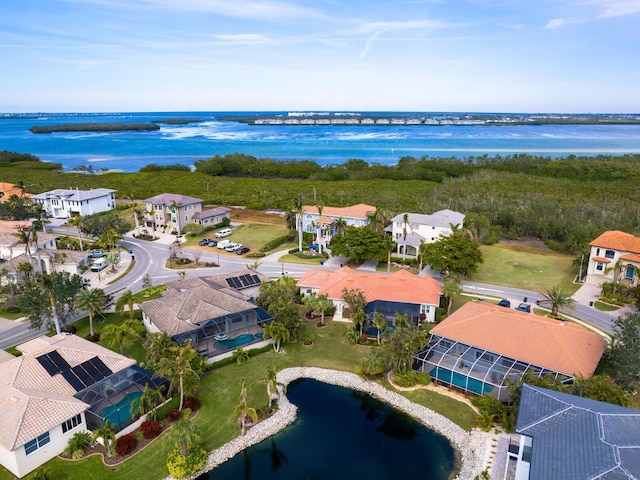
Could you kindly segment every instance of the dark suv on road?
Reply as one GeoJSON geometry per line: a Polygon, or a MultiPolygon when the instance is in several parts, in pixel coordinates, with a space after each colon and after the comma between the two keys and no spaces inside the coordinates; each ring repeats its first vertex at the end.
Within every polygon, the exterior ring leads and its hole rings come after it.
{"type": "Polygon", "coordinates": [[[498,302],[498,306],[504,307],[506,308],[510,308],[511,306],[511,305],[510,301],[506,299],[503,299],[498,302]]]}
{"type": "Polygon", "coordinates": [[[516,310],[528,313],[531,313],[531,305],[530,305],[526,303],[520,303],[516,309],[516,310]]]}

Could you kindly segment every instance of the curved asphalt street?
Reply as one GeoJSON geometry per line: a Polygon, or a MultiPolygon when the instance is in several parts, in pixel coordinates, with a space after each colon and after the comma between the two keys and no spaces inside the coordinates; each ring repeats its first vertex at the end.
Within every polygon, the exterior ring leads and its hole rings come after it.
{"type": "MultiPolygon", "coordinates": [[[[167,269],[164,264],[169,255],[170,242],[175,238],[168,236],[161,241],[148,242],[128,235],[119,244],[132,252],[135,260],[133,267],[125,277],[110,284],[97,279],[95,274],[91,276],[92,286],[101,288],[115,298],[124,291],[129,290],[136,292],[142,290],[143,276],[148,275],[153,285],[158,285],[179,278],[178,270],[167,269]]],[[[220,266],[185,270],[188,276],[203,276],[245,270],[254,264],[254,260],[232,254],[224,254],[214,247],[202,252],[199,259],[200,263],[212,262],[220,266]]],[[[277,261],[286,251],[281,251],[259,259],[258,271],[274,279],[284,275],[299,278],[308,270],[316,268],[337,269],[342,265],[343,259],[331,258],[322,266],[287,263],[277,261]]],[[[468,282],[463,282],[463,289],[466,294],[489,298],[508,298],[514,309],[526,297],[529,303],[533,304],[542,297],[539,293],[510,287],[468,282]]],[[[577,301],[575,308],[563,310],[564,313],[609,334],[613,333],[613,320],[622,313],[618,312],[613,313],[602,312],[582,302],[577,301]]],[[[0,349],[6,349],[46,333],[46,329],[31,330],[28,322],[0,323],[0,349]]],[[[181,255],[194,259],[194,250],[183,248],[181,255]]],[[[367,262],[361,269],[368,269],[376,266],[367,262]]],[[[129,254],[123,254],[126,265],[130,259],[129,254]]],[[[62,227],[61,232],[67,234],[67,229],[62,227]]],[[[80,314],[72,321],[85,315],[80,314]]]]}

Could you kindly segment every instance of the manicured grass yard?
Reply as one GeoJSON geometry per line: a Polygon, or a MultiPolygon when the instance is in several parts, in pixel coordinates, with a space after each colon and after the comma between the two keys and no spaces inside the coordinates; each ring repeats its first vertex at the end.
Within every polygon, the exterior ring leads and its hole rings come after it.
{"type": "MultiPolygon", "coordinates": [[[[197,395],[201,402],[201,409],[194,421],[200,428],[202,445],[209,451],[217,448],[239,435],[239,429],[232,411],[239,399],[241,378],[245,378],[248,391],[248,405],[257,408],[267,405],[267,394],[263,381],[267,366],[274,366],[280,369],[295,366],[315,366],[323,368],[351,371],[356,371],[362,359],[372,347],[348,344],[344,334],[351,324],[329,321],[326,327],[318,328],[315,319],[308,324],[315,337],[313,345],[305,346],[300,343],[286,344],[284,354],[275,354],[273,350],[251,358],[242,365],[233,364],[212,371],[201,382],[197,395]]],[[[169,448],[161,437],[134,457],[114,467],[107,467],[101,461],[101,457],[93,456],[72,463],[56,458],[46,465],[50,473],[50,478],[69,480],[128,480],[132,478],[149,479],[158,479],[169,475],[164,461],[169,448]]],[[[467,430],[475,425],[475,413],[464,404],[430,392],[420,391],[401,393],[411,399],[443,414],[467,430]]],[[[140,361],[142,353],[140,343],[136,343],[124,352],[140,361]]],[[[88,320],[84,319],[77,325],[81,327],[78,333],[83,336],[87,331],[88,320]]],[[[13,477],[0,467],[0,480],[8,480],[13,477]]],[[[107,321],[122,321],[119,316],[114,315],[107,321]]],[[[105,323],[99,323],[96,328],[98,332],[105,323]]]]}
{"type": "Polygon", "coordinates": [[[498,243],[492,246],[480,246],[485,261],[479,267],[477,272],[471,275],[471,280],[477,282],[508,286],[541,292],[558,285],[567,291],[573,293],[581,286],[572,282],[576,276],[578,268],[573,265],[574,257],[560,254],[546,250],[540,250],[524,245],[498,243]]]}

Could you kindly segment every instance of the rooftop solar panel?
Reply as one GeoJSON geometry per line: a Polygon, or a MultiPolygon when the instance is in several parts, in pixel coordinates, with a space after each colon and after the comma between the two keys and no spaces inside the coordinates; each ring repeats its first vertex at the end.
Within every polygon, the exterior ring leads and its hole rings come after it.
{"type": "Polygon", "coordinates": [[[82,366],[83,365],[78,365],[70,369],[79,379],[84,385],[86,387],[87,387],[94,384],[95,383],[91,377],[82,366]]]}
{"type": "Polygon", "coordinates": [[[91,362],[90,360],[89,360],[82,363],[83,368],[84,368],[91,377],[94,383],[99,381],[103,379],[104,377],[91,362]]]}
{"type": "Polygon", "coordinates": [[[59,372],[69,369],[70,367],[69,363],[62,357],[58,351],[54,350],[50,352],[49,351],[48,355],[51,360],[56,366],[59,370],[59,372]]]}
{"type": "Polygon", "coordinates": [[[233,283],[234,288],[242,288],[242,285],[240,281],[235,277],[231,278],[231,279],[233,283]]]}
{"type": "Polygon", "coordinates": [[[79,380],[72,370],[67,370],[62,372],[62,374],[66,381],[78,392],[84,389],[85,385],[79,380]]]}
{"type": "Polygon", "coordinates": [[[109,376],[113,373],[110,368],[106,366],[102,360],[98,357],[93,357],[93,358],[89,360],[105,378],[109,376]]]}
{"type": "Polygon", "coordinates": [[[47,372],[50,376],[54,376],[55,374],[60,373],[58,369],[53,363],[47,354],[46,354],[36,357],[36,358],[41,365],[47,372]]]}
{"type": "Polygon", "coordinates": [[[226,281],[228,283],[229,287],[234,287],[233,282],[232,284],[231,278],[227,278],[226,281]]]}
{"type": "Polygon", "coordinates": [[[257,275],[252,275],[253,281],[254,279],[254,284],[260,284],[261,282],[260,277],[257,275]]]}

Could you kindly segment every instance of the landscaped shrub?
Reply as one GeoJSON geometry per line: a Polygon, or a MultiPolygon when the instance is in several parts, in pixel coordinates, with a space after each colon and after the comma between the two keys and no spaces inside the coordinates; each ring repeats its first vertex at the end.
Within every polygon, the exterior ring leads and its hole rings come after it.
{"type": "Polygon", "coordinates": [[[192,447],[187,456],[183,455],[181,451],[177,448],[170,451],[167,455],[167,467],[171,476],[175,478],[182,478],[193,475],[205,465],[207,458],[207,453],[205,449],[200,446],[192,447]]]}
{"type": "MultiPolygon", "coordinates": [[[[235,358],[229,357],[218,361],[211,364],[205,364],[205,372],[208,372],[224,366],[230,365],[236,362],[235,358]]],[[[273,348],[270,344],[260,348],[248,350],[249,356],[253,357],[266,352],[270,352],[273,348]]]]}
{"type": "Polygon", "coordinates": [[[266,243],[264,245],[260,250],[262,252],[267,252],[276,248],[283,244],[291,239],[291,237],[287,235],[284,235],[273,239],[266,243]]]}
{"type": "Polygon", "coordinates": [[[137,441],[134,435],[130,434],[127,434],[117,439],[116,444],[116,454],[123,456],[130,454],[136,448],[137,441]]]}
{"type": "Polygon", "coordinates": [[[91,434],[86,431],[81,432],[76,432],[73,437],[68,440],[67,446],[64,451],[64,454],[70,456],[75,459],[83,458],[84,454],[84,449],[90,444],[91,440],[91,434]]]}
{"type": "Polygon", "coordinates": [[[170,411],[177,410],[180,400],[178,395],[176,395],[173,397],[163,405],[156,409],[156,413],[157,421],[161,421],[168,417],[170,411]]]}
{"type": "Polygon", "coordinates": [[[61,328],[61,331],[64,333],[76,334],[77,330],[76,326],[72,325],[66,325],[61,328]]]}
{"type": "Polygon", "coordinates": [[[491,396],[487,395],[471,397],[471,403],[479,409],[481,414],[488,414],[500,419],[508,414],[508,410],[507,406],[495,398],[491,396]]]}
{"type": "Polygon", "coordinates": [[[427,373],[422,373],[418,372],[417,375],[417,382],[421,385],[429,385],[431,382],[431,376],[427,373]]]}
{"type": "Polygon", "coordinates": [[[183,404],[184,409],[189,409],[193,411],[197,411],[199,409],[200,403],[197,397],[186,397],[184,401],[184,406],[183,404]]]}
{"type": "Polygon", "coordinates": [[[150,420],[151,421],[146,421],[141,424],[139,430],[145,438],[150,439],[148,438],[153,438],[157,437],[160,433],[162,429],[160,423],[156,421],[150,420]]]}
{"type": "Polygon", "coordinates": [[[398,386],[406,388],[415,386],[418,382],[418,373],[414,370],[407,370],[409,371],[394,373],[393,377],[395,382],[398,386]]]}
{"type": "Polygon", "coordinates": [[[182,417],[180,410],[175,409],[177,410],[173,410],[168,413],[167,417],[169,421],[174,422],[178,420],[182,417]]]}

